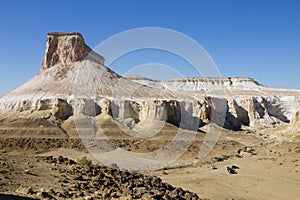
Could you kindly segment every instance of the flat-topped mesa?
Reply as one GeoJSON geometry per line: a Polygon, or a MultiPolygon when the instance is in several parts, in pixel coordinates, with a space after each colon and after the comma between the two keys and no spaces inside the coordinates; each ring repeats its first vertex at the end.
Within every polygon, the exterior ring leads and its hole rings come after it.
{"type": "Polygon", "coordinates": [[[81,34],[77,32],[67,33],[53,32],[47,34],[47,38],[45,55],[42,63],[41,72],[52,67],[53,66],[58,64],[65,65],[69,63],[78,62],[82,61],[88,58],[92,60],[101,64],[104,64],[104,58],[100,55],[92,51],[92,49],[86,45],[83,38],[81,34]]]}
{"type": "Polygon", "coordinates": [[[251,78],[235,77],[202,77],[184,78],[180,78],[171,80],[163,81],[154,80],[146,78],[139,76],[134,76],[126,76],[126,78],[130,80],[144,85],[148,85],[152,87],[161,88],[173,91],[203,91],[211,91],[222,90],[226,88],[228,89],[241,90],[259,90],[262,88],[267,88],[251,78]]]}
{"type": "Polygon", "coordinates": [[[235,82],[250,82],[257,85],[260,85],[257,81],[251,78],[245,77],[196,77],[192,78],[182,78],[171,80],[169,81],[172,82],[221,82],[225,83],[227,82],[231,84],[235,82]]]}
{"type": "Polygon", "coordinates": [[[162,82],[162,85],[167,88],[172,90],[193,91],[207,91],[222,90],[226,88],[230,89],[243,90],[250,90],[262,88],[263,86],[258,83],[258,82],[251,78],[228,77],[197,77],[195,78],[188,78],[176,79],[168,81],[162,82]],[[176,85],[176,87],[173,86],[176,85]]]}

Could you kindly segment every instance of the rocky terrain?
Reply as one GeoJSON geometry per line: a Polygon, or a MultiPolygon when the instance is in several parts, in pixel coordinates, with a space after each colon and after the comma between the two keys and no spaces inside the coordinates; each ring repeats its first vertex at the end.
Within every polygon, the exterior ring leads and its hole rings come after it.
{"type": "Polygon", "coordinates": [[[125,171],[120,171],[119,169],[98,165],[93,165],[81,160],[77,163],[74,161],[63,157],[53,158],[52,156],[44,157],[29,157],[1,155],[0,159],[1,169],[0,177],[1,181],[1,185],[0,192],[17,194],[25,197],[45,199],[199,199],[198,195],[184,190],[180,188],[175,188],[169,184],[162,182],[161,178],[125,171]]]}
{"type": "Polygon", "coordinates": [[[81,33],[49,33],[47,37],[46,49],[40,73],[0,99],[0,145],[1,173],[0,198],[15,198],[19,196],[42,199],[106,199],[113,198],[136,199],[199,199],[198,195],[203,198],[218,199],[296,199],[300,182],[299,166],[300,140],[300,91],[269,88],[250,78],[227,77],[198,78],[188,78],[165,81],[159,81],[137,76],[122,76],[105,67],[105,59],[86,45],[81,33]],[[237,164],[239,168],[236,175],[228,175],[226,167],[237,164]],[[95,165],[87,166],[75,162],[86,156],[95,165]],[[128,157],[127,153],[148,155],[145,160],[139,160],[135,157],[128,157]],[[209,153],[202,157],[198,153],[207,147],[209,153]],[[160,176],[164,181],[174,184],[176,188],[151,175],[160,176]],[[159,161],[155,166],[148,162],[150,158],[159,161]],[[176,151],[168,151],[171,143],[176,151]],[[134,171],[141,171],[149,175],[143,175],[134,171]],[[104,153],[107,157],[98,157],[104,153]],[[206,145],[214,147],[209,149],[206,145]]]}

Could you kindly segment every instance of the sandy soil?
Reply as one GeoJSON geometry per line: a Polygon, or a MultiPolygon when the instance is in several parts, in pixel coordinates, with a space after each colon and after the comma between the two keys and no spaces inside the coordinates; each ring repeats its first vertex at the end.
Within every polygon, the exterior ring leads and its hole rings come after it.
{"type": "MultiPolygon", "coordinates": [[[[294,139],[299,135],[296,130],[286,127],[284,128],[280,127],[251,133],[253,138],[257,135],[256,141],[260,136],[260,141],[258,145],[252,144],[255,153],[244,153],[242,158],[236,157],[231,157],[227,160],[220,162],[212,162],[208,164],[197,164],[193,166],[179,169],[173,169],[153,173],[160,176],[164,180],[176,186],[179,186],[199,194],[203,197],[211,199],[276,199],[287,199],[294,200],[299,199],[300,193],[300,145],[299,140],[294,139]],[[238,165],[237,174],[229,174],[226,169],[226,166],[238,165]],[[213,164],[217,169],[213,170],[210,168],[213,164]],[[289,132],[281,136],[284,130],[289,132]]],[[[230,137],[239,140],[243,133],[230,134],[229,132],[230,137]]]]}
{"type": "MultiPolygon", "coordinates": [[[[164,181],[178,187],[197,193],[201,198],[214,199],[298,199],[300,192],[300,128],[285,125],[280,127],[260,130],[255,130],[244,127],[243,131],[235,132],[223,129],[217,143],[209,154],[205,157],[200,159],[198,153],[206,134],[201,132],[195,133],[190,131],[190,134],[195,134],[195,139],[192,144],[179,160],[169,167],[149,174],[161,177],[164,181]],[[232,165],[238,165],[237,174],[229,174],[225,168],[232,165]],[[211,166],[217,167],[212,171],[211,166]]],[[[17,189],[29,179],[24,176],[19,176],[25,169],[38,162],[29,160],[34,156],[52,156],[56,157],[63,156],[76,160],[84,156],[96,163],[100,162],[92,157],[76,135],[73,122],[69,120],[62,125],[67,131],[62,131],[54,137],[45,138],[46,133],[41,137],[32,137],[26,138],[21,132],[11,136],[4,134],[1,139],[1,157],[6,156],[12,161],[18,161],[19,170],[6,171],[1,167],[2,172],[0,178],[9,181],[1,184],[0,191],[19,196],[17,189]],[[22,159],[17,158],[22,154],[22,159]]],[[[170,141],[178,131],[177,127],[167,124],[155,136],[145,139],[137,138],[129,134],[123,133],[120,125],[108,118],[99,120],[105,133],[115,146],[131,152],[142,153],[160,148],[170,141]]],[[[37,182],[44,182],[47,178],[46,185],[52,185],[56,175],[63,182],[63,174],[57,173],[52,178],[48,178],[48,174],[53,173],[47,164],[40,163],[39,167],[43,172],[39,175],[40,180],[29,181],[29,187],[35,187],[37,182]],[[48,168],[44,172],[42,168],[48,168]]]]}

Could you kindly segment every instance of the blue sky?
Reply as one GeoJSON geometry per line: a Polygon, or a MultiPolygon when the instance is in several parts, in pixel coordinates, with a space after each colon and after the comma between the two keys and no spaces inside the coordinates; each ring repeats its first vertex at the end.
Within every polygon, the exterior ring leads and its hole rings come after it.
{"type": "MultiPolygon", "coordinates": [[[[80,1],[15,1],[0,1],[0,66],[1,70],[0,77],[0,96],[15,88],[40,72],[39,71],[45,48],[46,33],[55,31],[70,32],[76,31],[82,33],[87,43],[91,48],[96,47],[101,42],[114,34],[134,28],[143,27],[162,27],[172,29],[183,33],[193,38],[203,46],[214,60],[223,76],[232,76],[251,77],[263,84],[272,87],[300,89],[299,75],[300,71],[300,1],[268,0],[209,0],[205,1],[145,0],[134,0],[80,1]]],[[[125,59],[124,63],[118,62],[112,67],[116,72],[124,73],[126,68],[133,67],[125,59]]],[[[137,54],[139,61],[134,65],[143,64],[143,56],[137,54]]],[[[193,72],[187,70],[185,76],[193,76],[193,72]]],[[[145,60],[151,62],[152,51],[145,60]]],[[[183,66],[173,66],[179,68],[183,66]]]]}

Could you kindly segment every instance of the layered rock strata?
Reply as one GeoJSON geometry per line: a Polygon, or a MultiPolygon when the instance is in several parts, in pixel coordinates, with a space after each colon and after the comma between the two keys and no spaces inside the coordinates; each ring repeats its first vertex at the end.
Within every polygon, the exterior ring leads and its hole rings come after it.
{"type": "Polygon", "coordinates": [[[293,119],[298,119],[296,113],[300,106],[300,91],[294,91],[266,88],[251,78],[190,78],[167,81],[157,81],[140,77],[122,77],[104,66],[104,58],[91,50],[85,43],[81,33],[49,33],[47,37],[46,50],[41,69],[41,73],[31,79],[23,85],[6,95],[0,99],[0,119],[18,117],[50,115],[60,120],[65,120],[74,115],[84,115],[93,117],[103,114],[109,115],[114,119],[119,121],[132,119],[133,123],[130,128],[143,122],[156,120],[165,121],[180,127],[196,130],[205,124],[214,123],[229,129],[238,130],[244,126],[257,127],[268,127],[288,123],[293,119]],[[15,112],[13,116],[7,113],[15,112]],[[33,113],[44,113],[35,115],[33,113]]]}

